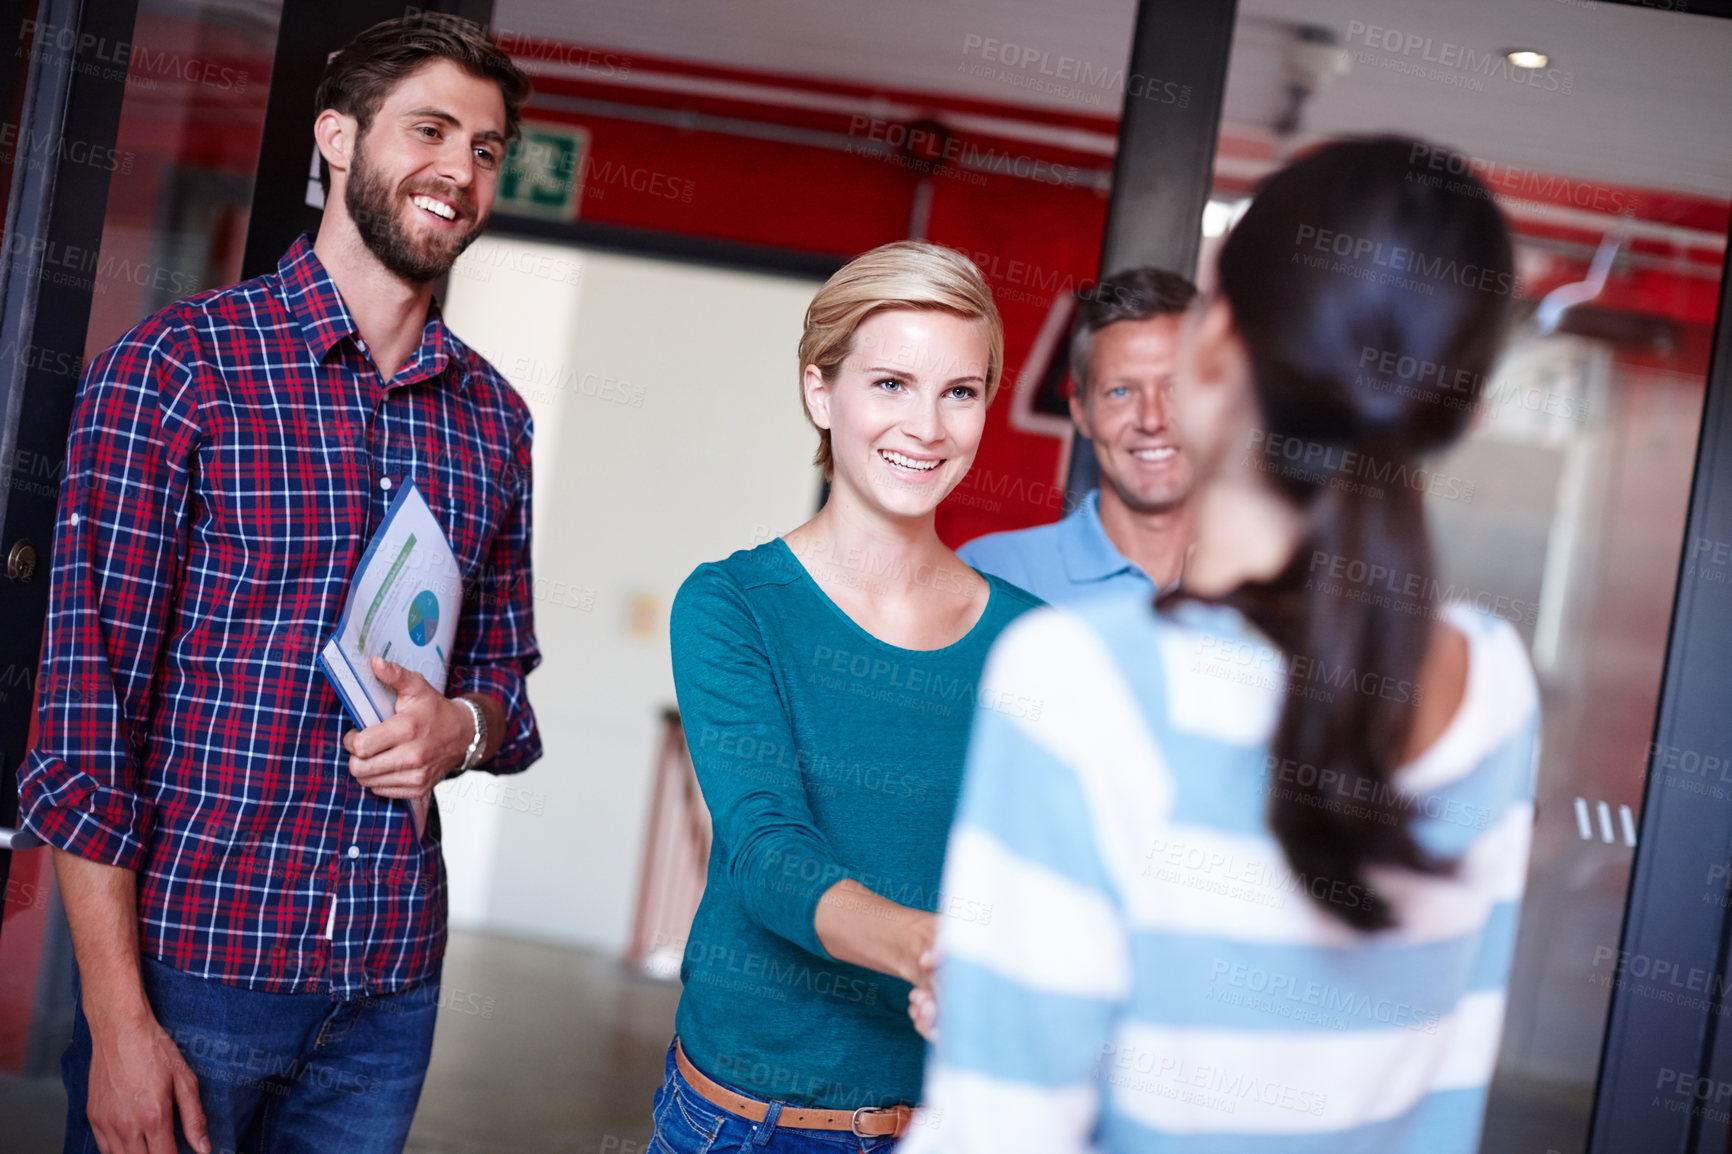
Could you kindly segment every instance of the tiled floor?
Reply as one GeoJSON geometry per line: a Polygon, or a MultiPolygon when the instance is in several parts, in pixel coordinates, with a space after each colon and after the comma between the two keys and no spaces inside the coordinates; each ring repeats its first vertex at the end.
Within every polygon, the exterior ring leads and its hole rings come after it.
{"type": "MultiPolygon", "coordinates": [[[[407,1148],[416,1154],[642,1154],[648,1141],[651,1096],[659,1083],[679,992],[677,983],[651,981],[628,972],[615,960],[577,949],[484,935],[452,933],[445,966],[442,1005],[430,1069],[407,1148]]],[[[65,1098],[57,1079],[0,1078],[0,1149],[9,1154],[53,1154],[62,1147],[65,1098]]]]}

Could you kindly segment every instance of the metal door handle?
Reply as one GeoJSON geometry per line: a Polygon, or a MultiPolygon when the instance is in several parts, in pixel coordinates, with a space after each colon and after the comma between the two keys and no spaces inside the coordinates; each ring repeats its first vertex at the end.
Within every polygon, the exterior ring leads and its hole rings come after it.
{"type": "Polygon", "coordinates": [[[37,836],[26,829],[15,829],[0,827],[0,851],[13,851],[37,848],[45,844],[37,836]]]}

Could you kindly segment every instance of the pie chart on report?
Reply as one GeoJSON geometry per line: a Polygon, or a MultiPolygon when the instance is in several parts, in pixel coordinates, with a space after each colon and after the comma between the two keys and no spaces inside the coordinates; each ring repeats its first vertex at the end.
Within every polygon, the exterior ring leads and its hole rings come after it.
{"type": "Polygon", "coordinates": [[[418,646],[424,646],[433,640],[439,622],[439,609],[437,597],[430,590],[423,590],[414,597],[408,609],[407,622],[409,638],[418,646]]]}

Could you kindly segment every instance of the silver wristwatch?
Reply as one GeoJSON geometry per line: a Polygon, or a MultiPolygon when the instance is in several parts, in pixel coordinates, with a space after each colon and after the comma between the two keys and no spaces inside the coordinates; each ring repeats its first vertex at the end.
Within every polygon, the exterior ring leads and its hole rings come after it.
{"type": "Polygon", "coordinates": [[[486,720],[480,708],[472,701],[462,696],[454,699],[470,711],[474,722],[474,735],[466,750],[458,772],[466,771],[479,764],[486,746],[488,735],[486,720]]]}

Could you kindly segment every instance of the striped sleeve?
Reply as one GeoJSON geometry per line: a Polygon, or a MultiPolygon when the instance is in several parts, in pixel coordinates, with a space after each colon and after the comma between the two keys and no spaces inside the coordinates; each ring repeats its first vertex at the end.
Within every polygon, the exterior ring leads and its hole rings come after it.
{"type": "Polygon", "coordinates": [[[1114,689],[1112,661],[1074,617],[1049,610],[1029,614],[1004,634],[987,662],[971,739],[959,815],[950,840],[944,876],[945,910],[968,910],[971,917],[945,917],[940,929],[939,1040],[928,1068],[923,1111],[907,1145],[911,1154],[1002,1154],[1017,1151],[1061,1154],[1088,1149],[1102,1100],[1095,1074],[1131,992],[1131,952],[1121,893],[1121,853],[1096,820],[1101,785],[1078,767],[1116,744],[1121,759],[1139,762],[1108,715],[1136,717],[1138,711],[1114,689]],[[1013,719],[988,707],[996,699],[1036,703],[1013,719]]]}
{"type": "Polygon", "coordinates": [[[1154,619],[1132,602],[1029,614],[1004,635],[988,663],[945,878],[946,910],[986,910],[987,917],[944,918],[938,994],[940,1032],[908,1154],[1113,1150],[1281,1151],[1309,1154],[1469,1151],[1476,1148],[1499,1044],[1531,829],[1537,692],[1519,637],[1506,626],[1463,620],[1474,647],[1467,694],[1445,734],[1393,783],[1422,844],[1459,864],[1445,876],[1372,865],[1368,878],[1401,911],[1399,926],[1372,936],[1357,932],[1324,903],[1355,901],[1360,888],[1294,873],[1264,823],[1265,794],[1282,780],[1270,771],[1267,740],[1279,700],[1274,686],[1221,675],[1198,653],[1235,652],[1256,640],[1235,620],[1215,618],[1220,635],[1154,619]],[[1035,704],[1008,718],[990,711],[996,699],[1035,704]]]}

